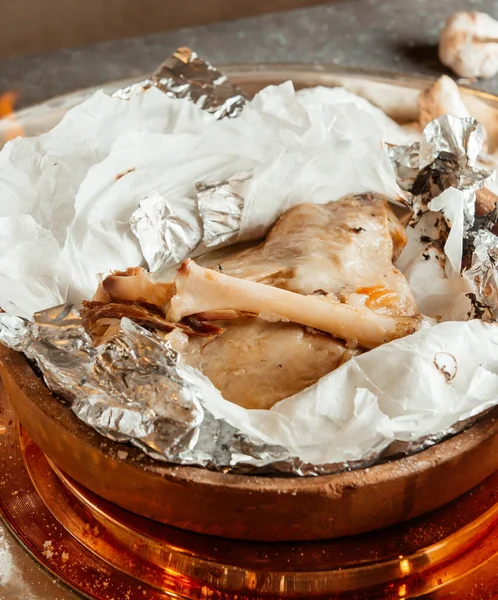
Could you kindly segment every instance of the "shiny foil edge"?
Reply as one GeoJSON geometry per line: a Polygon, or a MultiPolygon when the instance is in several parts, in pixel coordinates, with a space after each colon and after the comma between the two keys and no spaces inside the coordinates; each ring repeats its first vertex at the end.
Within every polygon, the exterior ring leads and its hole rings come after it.
{"type": "Polygon", "coordinates": [[[478,160],[485,138],[484,127],[475,119],[454,117],[450,115],[444,115],[433,120],[424,128],[420,142],[416,142],[406,146],[388,146],[388,154],[396,174],[397,182],[401,190],[411,194],[415,221],[419,218],[420,214],[428,210],[427,206],[432,199],[451,186],[464,192],[464,228],[467,233],[474,226],[475,214],[476,191],[486,186],[496,176],[494,171],[479,167],[478,160]]]}
{"type": "Polygon", "coordinates": [[[199,57],[197,53],[188,48],[183,47],[177,49],[171,56],[163,62],[151,77],[135,83],[116,91],[113,96],[123,99],[127,99],[152,87],[156,87],[168,96],[174,98],[186,98],[204,110],[212,114],[218,119],[238,116],[242,110],[248,98],[242,90],[208,62],[199,57]]]}
{"type": "MultiPolygon", "coordinates": [[[[463,191],[464,245],[461,269],[464,276],[474,287],[474,293],[469,295],[472,306],[472,317],[492,321],[498,319],[498,268],[497,259],[498,238],[491,231],[498,222],[498,207],[483,216],[476,216],[476,193],[494,179],[496,174],[479,163],[479,158],[485,139],[484,127],[474,117],[462,118],[445,115],[430,122],[424,129],[420,143],[415,143],[405,146],[392,146],[388,148],[388,154],[395,171],[399,187],[411,196],[412,218],[408,225],[414,225],[429,208],[429,201],[451,186],[463,191]]],[[[440,243],[444,243],[448,232],[442,227],[440,243]]]]}

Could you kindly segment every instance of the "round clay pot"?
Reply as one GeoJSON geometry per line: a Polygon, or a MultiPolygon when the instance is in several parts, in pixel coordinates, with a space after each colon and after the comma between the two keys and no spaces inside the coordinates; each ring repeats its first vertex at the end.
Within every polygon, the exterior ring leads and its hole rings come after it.
{"type": "Polygon", "coordinates": [[[67,405],[50,393],[23,355],[0,346],[0,375],[16,414],[34,442],[69,476],[98,495],[128,510],[163,523],[198,532],[232,538],[271,541],[324,539],[364,532],[409,519],[447,503],[472,488],[498,469],[498,411],[489,414],[467,430],[418,454],[365,469],[320,477],[288,478],[222,474],[199,468],[167,465],[146,457],[137,449],[107,440],[78,419],[67,405]]]}

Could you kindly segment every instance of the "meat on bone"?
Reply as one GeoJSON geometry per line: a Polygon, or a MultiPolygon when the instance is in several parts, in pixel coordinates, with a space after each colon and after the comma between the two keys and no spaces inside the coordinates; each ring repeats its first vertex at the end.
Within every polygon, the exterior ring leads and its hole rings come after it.
{"type": "Polygon", "coordinates": [[[314,328],[366,348],[371,348],[407,335],[416,331],[421,320],[417,317],[394,316],[377,313],[363,306],[354,306],[336,301],[331,301],[325,296],[308,296],[262,284],[237,278],[198,266],[194,261],[187,259],[180,268],[175,279],[176,293],[172,298],[168,315],[171,320],[177,322],[187,316],[210,311],[233,310],[256,314],[271,319],[289,321],[314,328]]]}

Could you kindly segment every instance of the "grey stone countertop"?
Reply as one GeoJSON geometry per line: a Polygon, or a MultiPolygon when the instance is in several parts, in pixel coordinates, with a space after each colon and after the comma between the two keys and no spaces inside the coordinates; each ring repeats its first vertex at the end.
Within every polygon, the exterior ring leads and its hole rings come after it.
{"type": "MultiPolygon", "coordinates": [[[[97,44],[90,46],[39,55],[0,60],[0,93],[13,88],[20,93],[19,107],[37,103],[54,96],[110,81],[149,73],[178,46],[189,46],[214,64],[258,62],[294,62],[327,63],[347,67],[356,67],[434,75],[445,72],[437,57],[438,34],[449,15],[458,10],[472,10],[483,11],[498,19],[498,2],[494,0],[337,0],[325,5],[207,26],[186,28],[171,32],[97,44]]],[[[498,92],[498,77],[475,84],[480,88],[492,92],[498,92]]]]}
{"type": "MultiPolygon", "coordinates": [[[[20,95],[19,106],[27,106],[77,89],[110,81],[149,73],[178,46],[189,46],[215,65],[225,63],[282,62],[325,63],[346,67],[357,67],[437,76],[445,71],[437,57],[438,34],[449,15],[458,10],[474,10],[486,12],[498,20],[498,2],[494,0],[340,0],[327,5],[207,26],[183,29],[172,32],[110,42],[46,54],[0,60],[0,93],[14,88],[20,95]]],[[[61,599],[68,600],[76,596],[39,567],[0,525],[0,600],[14,600],[22,597],[31,600],[61,599]]],[[[475,84],[482,89],[498,94],[498,77],[475,84]]]]}

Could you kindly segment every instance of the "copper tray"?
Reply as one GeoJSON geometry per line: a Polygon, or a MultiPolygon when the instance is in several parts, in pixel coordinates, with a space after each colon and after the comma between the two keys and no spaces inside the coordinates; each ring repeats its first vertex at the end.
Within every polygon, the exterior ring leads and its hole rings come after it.
{"type": "MultiPolygon", "coordinates": [[[[226,475],[196,468],[170,466],[151,460],[135,449],[111,442],[80,422],[60,400],[52,396],[22,355],[3,349],[0,353],[0,373],[14,409],[32,439],[63,472],[96,494],[140,515],[188,530],[227,537],[258,540],[314,540],[356,534],[406,520],[441,506],[472,488],[498,469],[498,412],[494,411],[466,431],[419,454],[359,471],[315,478],[287,478],[226,475]]],[[[417,91],[428,83],[428,79],[366,75],[358,72],[343,73],[321,67],[297,66],[252,66],[225,69],[235,81],[252,93],[266,85],[292,79],[298,87],[317,85],[344,85],[374,101],[394,117],[407,121],[415,119],[417,91]]],[[[28,134],[39,133],[54,125],[70,107],[86,98],[92,90],[86,90],[19,113],[19,122],[28,134]]],[[[471,111],[487,125],[490,147],[497,146],[498,101],[495,97],[469,89],[462,93],[471,111]]],[[[117,82],[106,87],[109,91],[128,82],[117,82]]]]}

